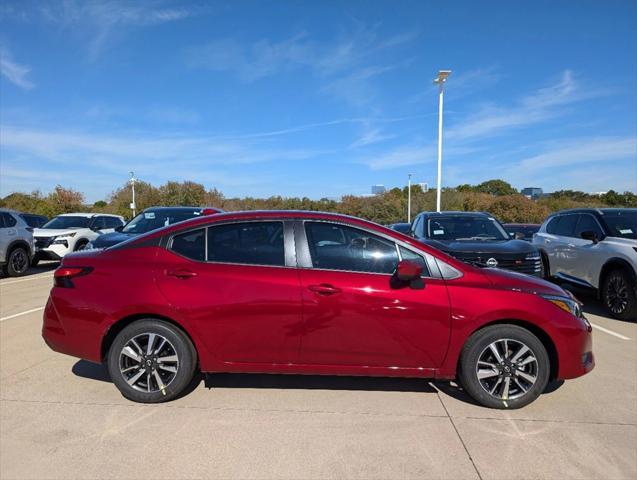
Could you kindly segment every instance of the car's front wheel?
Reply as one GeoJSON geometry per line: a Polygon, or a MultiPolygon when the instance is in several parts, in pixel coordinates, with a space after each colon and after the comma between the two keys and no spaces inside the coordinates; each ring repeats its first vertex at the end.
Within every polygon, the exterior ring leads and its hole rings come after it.
{"type": "Polygon", "coordinates": [[[466,343],[462,353],[459,368],[459,379],[466,392],[480,404],[491,408],[506,409],[514,409],[522,407],[536,400],[546,387],[550,372],[550,362],[546,349],[540,340],[527,329],[512,324],[499,324],[484,328],[473,334],[466,343]]]}
{"type": "Polygon", "coordinates": [[[193,378],[196,365],[196,351],[190,340],[180,329],[165,321],[153,319],[145,319],[134,322],[123,329],[117,336],[110,347],[107,361],[111,379],[125,397],[136,402],[149,403],[159,403],[174,399],[187,387],[193,378]]]}
{"type": "Polygon", "coordinates": [[[602,287],[602,301],[613,317],[624,320],[637,318],[637,289],[628,272],[624,270],[618,269],[610,272],[604,279],[602,287]]]}

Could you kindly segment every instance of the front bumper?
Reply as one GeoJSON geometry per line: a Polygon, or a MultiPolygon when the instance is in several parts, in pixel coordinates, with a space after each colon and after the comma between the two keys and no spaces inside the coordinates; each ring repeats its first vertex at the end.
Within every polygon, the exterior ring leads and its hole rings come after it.
{"type": "Polygon", "coordinates": [[[47,247],[38,249],[37,249],[36,253],[39,259],[48,260],[58,260],[62,259],[65,255],[71,251],[69,247],[63,244],[52,244],[47,247]]]}
{"type": "Polygon", "coordinates": [[[560,329],[562,340],[558,346],[558,379],[570,379],[579,377],[586,374],[595,368],[595,358],[593,352],[593,348],[592,329],[589,324],[587,328],[573,329],[560,329]]]}

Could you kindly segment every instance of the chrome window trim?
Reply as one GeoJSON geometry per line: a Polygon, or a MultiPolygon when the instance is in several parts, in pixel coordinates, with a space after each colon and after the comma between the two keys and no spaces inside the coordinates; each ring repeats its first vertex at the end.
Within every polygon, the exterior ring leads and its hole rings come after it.
{"type": "Polygon", "coordinates": [[[296,268],[296,265],[287,265],[288,256],[287,249],[290,247],[286,241],[286,223],[294,223],[290,219],[273,218],[271,219],[260,219],[238,220],[237,219],[220,222],[209,223],[195,226],[191,228],[173,232],[168,238],[165,248],[176,255],[193,262],[200,263],[222,265],[281,268],[296,268]],[[208,260],[208,229],[218,226],[226,225],[250,223],[263,222],[279,222],[283,224],[284,246],[284,265],[261,264],[249,263],[225,262],[214,261],[208,260]],[[174,237],[190,232],[202,229],[205,231],[205,260],[195,260],[184,256],[172,249],[172,245],[174,237]]]}

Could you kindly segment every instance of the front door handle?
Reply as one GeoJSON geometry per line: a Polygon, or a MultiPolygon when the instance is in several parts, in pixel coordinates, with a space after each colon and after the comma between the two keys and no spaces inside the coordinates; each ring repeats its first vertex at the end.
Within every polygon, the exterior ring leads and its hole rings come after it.
{"type": "Polygon", "coordinates": [[[198,274],[195,272],[189,270],[183,269],[170,269],[166,271],[166,275],[169,276],[175,277],[181,279],[186,279],[196,277],[198,274]]]}
{"type": "Polygon", "coordinates": [[[320,295],[328,296],[335,294],[342,292],[340,291],[342,290],[329,284],[320,284],[318,285],[309,285],[309,290],[320,295]]]}

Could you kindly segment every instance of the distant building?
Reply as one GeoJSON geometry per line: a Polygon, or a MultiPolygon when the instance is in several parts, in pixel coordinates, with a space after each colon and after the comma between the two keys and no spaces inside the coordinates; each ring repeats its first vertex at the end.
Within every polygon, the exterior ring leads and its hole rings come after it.
{"type": "Polygon", "coordinates": [[[592,192],[589,194],[596,196],[603,196],[607,194],[609,192],[604,191],[601,191],[597,192],[592,192]]]}
{"type": "Polygon", "coordinates": [[[543,195],[543,189],[538,187],[527,187],[522,189],[521,193],[528,198],[532,199],[534,200],[542,197],[543,195]]]}
{"type": "Polygon", "coordinates": [[[428,192],[428,183],[419,183],[419,185],[424,193],[428,192]]]}
{"type": "Polygon", "coordinates": [[[383,185],[372,185],[371,188],[371,192],[373,195],[377,195],[384,194],[386,191],[386,187],[383,185]]]}

